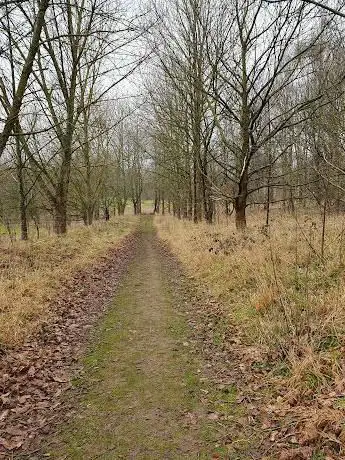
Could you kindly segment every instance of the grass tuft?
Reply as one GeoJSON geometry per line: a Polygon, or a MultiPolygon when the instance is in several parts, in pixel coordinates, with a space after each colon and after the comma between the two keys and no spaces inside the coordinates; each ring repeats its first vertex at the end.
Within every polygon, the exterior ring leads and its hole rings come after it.
{"type": "Polygon", "coordinates": [[[178,256],[191,276],[208,289],[225,305],[225,314],[240,327],[248,344],[262,347],[275,361],[284,362],[284,376],[303,392],[326,386],[340,378],[341,374],[341,351],[345,345],[345,267],[343,253],[344,219],[340,216],[328,217],[324,255],[321,255],[322,220],[319,216],[297,218],[276,212],[269,230],[263,226],[264,214],[255,211],[249,219],[254,224],[243,233],[236,232],[233,223],[224,219],[213,225],[179,220],[169,216],[157,216],[155,222],[160,237],[169,243],[172,249],[178,256]]]}
{"type": "Polygon", "coordinates": [[[96,223],[89,227],[72,227],[66,236],[48,236],[36,241],[32,240],[27,242],[19,241],[10,242],[6,240],[0,241],[0,347],[11,347],[19,345],[34,332],[42,321],[46,320],[49,315],[49,303],[54,297],[62,284],[77,271],[87,266],[106,253],[108,249],[114,246],[135,227],[136,219],[129,217],[124,217],[109,222],[96,223]]]}

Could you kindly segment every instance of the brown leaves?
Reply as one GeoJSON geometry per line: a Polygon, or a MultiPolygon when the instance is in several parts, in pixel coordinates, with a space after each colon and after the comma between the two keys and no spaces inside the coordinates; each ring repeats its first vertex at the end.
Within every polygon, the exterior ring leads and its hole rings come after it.
{"type": "Polygon", "coordinates": [[[295,448],[288,451],[283,451],[280,456],[278,460],[306,460],[311,459],[311,458],[313,454],[313,449],[309,447],[302,447],[298,448],[295,448]]]}
{"type": "Polygon", "coordinates": [[[31,366],[28,371],[27,374],[28,378],[33,378],[35,376],[36,370],[34,366],[31,366]]]}
{"type": "Polygon", "coordinates": [[[13,437],[13,438],[9,440],[2,438],[0,438],[0,448],[1,446],[4,448],[11,451],[17,449],[18,449],[23,445],[25,438],[19,437],[13,437]]]}
{"type": "Polygon", "coordinates": [[[7,410],[3,410],[0,414],[0,422],[4,421],[8,415],[9,413],[9,409],[5,409],[7,410]]]}
{"type": "MultiPolygon", "coordinates": [[[[341,396],[345,394],[345,379],[335,383],[333,392],[316,394],[312,389],[309,393],[300,391],[297,387],[287,385],[283,375],[276,377],[272,371],[275,367],[277,358],[260,346],[248,346],[239,328],[228,320],[227,308],[211,298],[209,293],[189,278],[185,280],[181,296],[181,276],[178,262],[171,262],[176,265],[172,279],[176,286],[176,291],[184,300],[182,308],[187,311],[188,321],[206,365],[202,373],[207,375],[209,384],[215,388],[221,389],[221,385],[225,383],[233,385],[237,390],[233,409],[229,404],[229,410],[232,415],[227,418],[220,410],[218,419],[218,409],[210,404],[208,393],[212,394],[212,390],[202,394],[202,400],[210,410],[208,417],[212,419],[234,438],[223,441],[234,450],[233,458],[276,458],[282,460],[298,460],[311,459],[315,453],[321,452],[327,460],[345,458],[343,447],[345,440],[345,433],[338,424],[344,417],[345,405],[341,396]],[[240,449],[239,439],[244,442],[250,440],[242,453],[240,449]]],[[[274,295],[259,299],[267,308],[274,299],[274,295]]]]}
{"type": "Polygon", "coordinates": [[[319,433],[315,425],[310,423],[308,427],[308,424],[303,430],[299,438],[299,444],[303,446],[313,444],[319,439],[319,433]]]}
{"type": "Polygon", "coordinates": [[[0,358],[0,458],[4,452],[20,449],[26,451],[29,447],[37,445],[41,436],[49,433],[63,415],[61,397],[70,386],[70,377],[75,370],[76,360],[82,351],[90,330],[105,310],[109,299],[113,296],[114,290],[133,253],[133,246],[137,243],[134,235],[126,238],[122,247],[110,251],[107,257],[103,257],[97,265],[76,274],[64,287],[60,292],[60,296],[51,303],[51,320],[42,325],[40,332],[29,340],[19,349],[10,351],[0,358]]]}
{"type": "Polygon", "coordinates": [[[70,381],[69,377],[65,375],[66,376],[61,376],[55,375],[57,376],[53,376],[53,380],[56,382],[61,383],[66,383],[70,381]]]}

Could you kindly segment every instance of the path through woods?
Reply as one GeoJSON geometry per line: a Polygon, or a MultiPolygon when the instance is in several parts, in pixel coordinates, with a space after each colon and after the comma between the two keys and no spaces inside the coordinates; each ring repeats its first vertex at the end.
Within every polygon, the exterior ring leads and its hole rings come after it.
{"type": "Polygon", "coordinates": [[[85,360],[85,374],[79,383],[86,391],[82,397],[80,408],[50,451],[52,458],[85,459],[128,459],[132,458],[149,459],[211,458],[215,445],[206,445],[210,435],[210,417],[200,403],[199,390],[198,363],[189,350],[187,341],[187,325],[184,316],[174,305],[174,298],[165,259],[161,252],[150,218],[143,218],[143,230],[139,252],[115,298],[113,306],[107,315],[97,335],[94,346],[85,360]]]}

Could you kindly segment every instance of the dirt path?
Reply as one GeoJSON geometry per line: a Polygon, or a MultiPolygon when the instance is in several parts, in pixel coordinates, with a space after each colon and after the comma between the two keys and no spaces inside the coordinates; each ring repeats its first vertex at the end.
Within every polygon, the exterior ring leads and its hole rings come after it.
{"type": "Polygon", "coordinates": [[[77,413],[48,451],[50,458],[87,459],[151,459],[212,458],[213,446],[205,447],[210,436],[209,419],[200,403],[199,393],[198,363],[189,350],[185,318],[174,306],[174,299],[164,260],[158,248],[151,219],[145,217],[139,253],[116,296],[113,305],[97,334],[94,347],[85,359],[84,375],[75,383],[85,390],[77,413]]]}

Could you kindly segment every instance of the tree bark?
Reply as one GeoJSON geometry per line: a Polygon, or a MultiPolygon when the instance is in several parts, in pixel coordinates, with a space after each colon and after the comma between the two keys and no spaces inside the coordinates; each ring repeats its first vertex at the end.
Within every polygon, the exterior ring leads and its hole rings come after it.
{"type": "Polygon", "coordinates": [[[27,204],[26,200],[24,183],[23,176],[23,171],[21,167],[18,172],[19,190],[20,198],[20,202],[19,204],[20,208],[20,212],[21,234],[21,240],[26,241],[28,240],[28,229],[27,208],[27,204]]]}
{"type": "Polygon", "coordinates": [[[235,218],[236,228],[241,231],[245,229],[247,224],[246,221],[246,212],[248,192],[248,173],[246,170],[242,175],[239,183],[238,190],[238,194],[235,199],[234,203],[235,211],[235,218]]]}
{"type": "Polygon", "coordinates": [[[154,211],[154,214],[159,214],[160,210],[160,192],[156,190],[155,193],[154,211]]]}
{"type": "Polygon", "coordinates": [[[61,235],[66,233],[67,231],[67,210],[65,200],[61,200],[61,201],[55,204],[54,213],[54,231],[57,235],[61,235]]]}
{"type": "MultiPolygon", "coordinates": [[[[19,136],[16,136],[16,158],[17,162],[16,166],[17,170],[17,176],[19,188],[19,200],[20,218],[21,236],[21,240],[26,241],[28,240],[28,224],[27,209],[28,205],[25,187],[24,168],[25,164],[24,164],[22,156],[21,143],[19,136]]],[[[20,132],[19,123],[16,123],[15,127],[17,135],[20,132]]]]}
{"type": "Polygon", "coordinates": [[[165,202],[164,191],[162,194],[162,215],[165,215],[165,202]]]}

